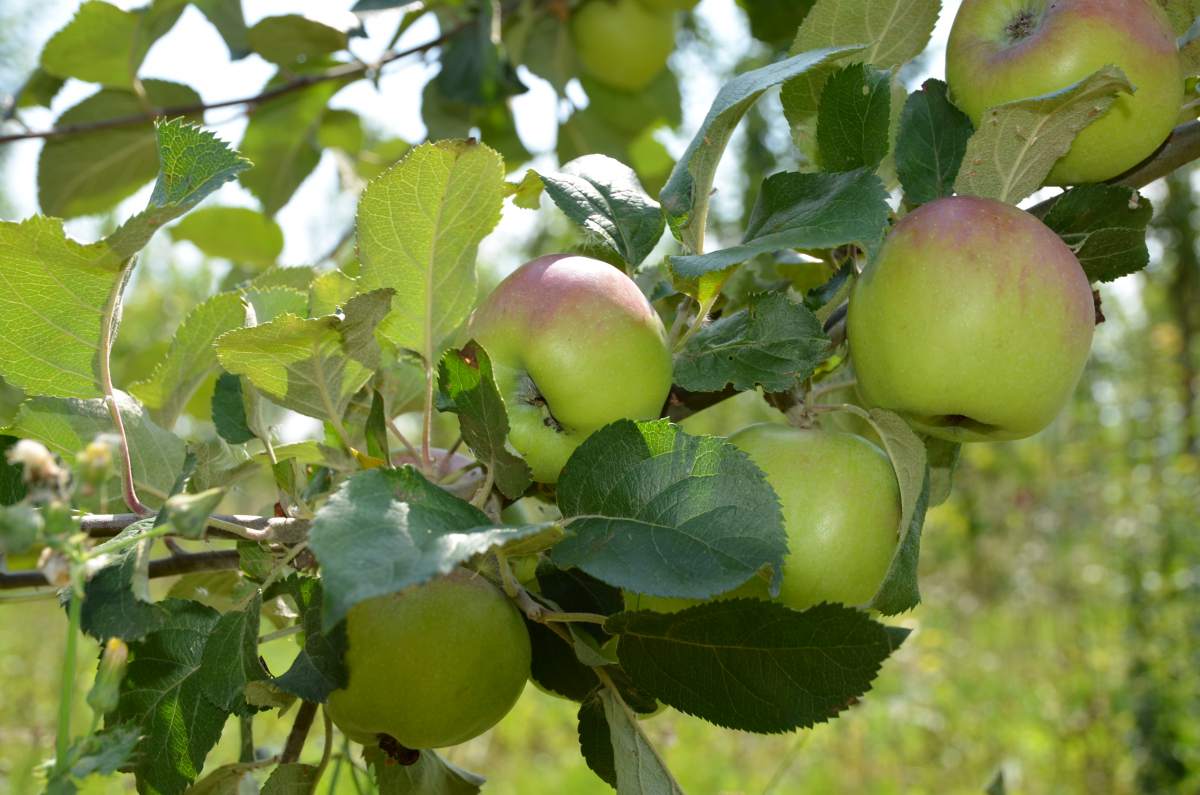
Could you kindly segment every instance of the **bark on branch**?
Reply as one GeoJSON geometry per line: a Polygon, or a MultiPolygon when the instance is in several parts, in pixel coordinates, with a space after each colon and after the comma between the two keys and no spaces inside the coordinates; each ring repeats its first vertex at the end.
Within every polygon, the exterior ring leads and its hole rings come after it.
{"type": "MultiPolygon", "coordinates": [[[[154,578],[168,577],[192,572],[236,569],[239,564],[239,556],[237,550],[217,550],[182,554],[152,561],[149,565],[149,577],[154,578]]],[[[7,572],[0,573],[0,591],[44,587],[49,586],[48,582],[39,570],[7,572]]]]}

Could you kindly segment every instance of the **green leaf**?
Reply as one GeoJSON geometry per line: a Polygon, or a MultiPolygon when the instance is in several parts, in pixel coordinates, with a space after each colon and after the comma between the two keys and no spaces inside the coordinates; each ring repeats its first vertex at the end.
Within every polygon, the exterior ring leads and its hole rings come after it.
{"type": "Polygon", "coordinates": [[[590,107],[607,117],[614,128],[634,137],[649,128],[664,124],[675,127],[682,123],[682,105],[677,76],[670,69],[664,69],[642,90],[632,93],[608,87],[584,74],[579,75],[580,83],[587,94],[590,107]]]}
{"type": "Polygon", "coordinates": [[[817,134],[820,162],[825,171],[849,171],[860,168],[875,171],[888,153],[891,100],[891,73],[863,64],[853,64],[835,71],[824,84],[817,122],[817,134]]]}
{"type": "Polygon", "coordinates": [[[120,261],[104,243],[81,245],[66,237],[60,219],[35,217],[20,223],[0,222],[0,275],[5,287],[0,293],[0,373],[8,382],[34,395],[87,398],[102,394],[97,367],[102,319],[105,307],[120,278],[120,261]]]}
{"type": "Polygon", "coordinates": [[[71,757],[75,760],[71,767],[71,776],[77,779],[82,779],[92,775],[105,776],[113,775],[130,761],[139,738],[138,731],[133,727],[117,725],[84,737],[73,744],[71,757]]]}
{"type": "Polygon", "coordinates": [[[833,718],[869,689],[882,663],[897,647],[892,631],[860,611],[840,605],[822,604],[804,611],[795,611],[775,603],[750,599],[711,602],[669,614],[644,611],[620,613],[606,621],[605,628],[621,637],[617,649],[621,665],[637,685],[672,707],[723,727],[762,733],[775,733],[807,728],[833,718]]]}
{"type": "Polygon", "coordinates": [[[617,785],[617,778],[613,745],[603,703],[599,692],[595,692],[592,696],[581,703],[578,713],[578,735],[581,754],[590,769],[602,780],[615,789],[617,785]]]}
{"type": "MultiPolygon", "coordinates": [[[[143,123],[92,131],[85,135],[64,136],[47,140],[40,153],[38,163],[38,197],[41,208],[47,214],[67,218],[106,211],[135,192],[154,177],[159,166],[158,140],[150,119],[143,123]]],[[[145,113],[142,102],[131,90],[105,89],[91,95],[62,113],[55,122],[56,126],[83,124],[145,113]]],[[[159,80],[143,80],[143,86],[149,102],[160,109],[200,104],[200,96],[190,87],[159,80]]]]}
{"type": "Polygon", "coordinates": [[[397,469],[377,469],[361,472],[346,480],[315,515],[310,533],[310,545],[321,565],[325,591],[323,627],[332,627],[358,602],[377,596],[389,594],[449,572],[462,561],[512,540],[536,533],[541,527],[497,528],[483,512],[430,483],[410,466],[397,469]]]}
{"type": "Polygon", "coordinates": [[[760,471],[742,453],[721,438],[690,436],[665,420],[639,423],[623,420],[598,430],[571,455],[558,482],[558,505],[567,521],[569,536],[551,551],[552,560],[562,568],[574,566],[607,583],[639,594],[706,599],[739,586],[767,564],[779,572],[787,545],[777,498],[760,471]]]}
{"type": "Polygon", "coordinates": [[[11,505],[20,501],[26,496],[26,488],[23,481],[24,470],[22,465],[10,463],[7,458],[7,451],[18,441],[16,437],[0,435],[0,506],[11,505]]]}
{"type": "Polygon", "coordinates": [[[1054,165],[1069,149],[1077,134],[1109,109],[1119,92],[1132,93],[1133,87],[1117,67],[1107,66],[1062,90],[1037,97],[1009,102],[987,110],[978,128],[968,142],[963,164],[955,184],[956,193],[980,196],[1015,204],[1040,187],[1054,165]]]}
{"type": "Polygon", "coordinates": [[[346,686],[348,682],[348,672],[343,660],[348,642],[344,623],[339,623],[326,630],[323,618],[323,592],[320,580],[293,575],[271,590],[270,596],[285,592],[290,595],[300,614],[300,620],[305,634],[303,647],[287,671],[273,680],[273,684],[282,691],[312,702],[324,702],[333,691],[346,686]]]}
{"type": "MultiPolygon", "coordinates": [[[[820,48],[859,45],[853,60],[886,69],[900,66],[925,50],[940,12],[941,0],[818,0],[797,31],[791,50],[794,55],[820,48]]],[[[843,57],[788,81],[782,86],[781,99],[786,117],[793,127],[793,133],[802,151],[811,151],[810,133],[814,115],[818,112],[825,83],[838,61],[845,62],[849,58],[843,57]]]]}
{"type": "Polygon", "coordinates": [[[767,392],[781,392],[793,388],[799,381],[809,377],[830,352],[831,344],[820,323],[810,310],[790,300],[785,292],[751,296],[746,307],[706,326],[693,336],[675,357],[674,380],[678,386],[693,392],[718,392],[730,384],[740,392],[760,386],[767,392]]]}
{"type": "Polygon", "coordinates": [[[844,47],[807,52],[737,76],[721,88],[695,136],[673,170],[660,196],[660,200],[673,232],[691,252],[703,252],[705,230],[711,191],[716,168],[739,121],[767,89],[845,55],[856,53],[860,48],[844,47]]]}
{"type": "Polygon", "coordinates": [[[545,625],[526,620],[526,627],[529,634],[532,654],[530,672],[530,679],[540,687],[561,697],[576,701],[583,701],[601,684],[594,670],[578,659],[571,645],[545,625]]]}
{"type": "Polygon", "coordinates": [[[518,499],[531,484],[531,471],[524,461],[506,447],[509,425],[505,406],[495,382],[490,359],[482,348],[472,343],[461,351],[448,351],[441,359],[438,370],[438,410],[457,413],[463,439],[479,461],[487,467],[500,491],[510,499],[518,499]]]}
{"type": "Polygon", "coordinates": [[[443,350],[447,339],[466,318],[476,298],[476,256],[478,245],[498,222],[503,199],[504,176],[503,163],[497,153],[489,148],[463,139],[422,145],[411,150],[402,161],[367,186],[360,200],[357,219],[358,249],[362,264],[362,281],[367,289],[390,287],[396,291],[392,311],[379,330],[383,336],[397,346],[418,353],[431,368],[443,350]]]}
{"type": "MultiPolygon", "coordinates": [[[[84,400],[36,397],[25,401],[7,432],[25,438],[36,439],[65,459],[71,460],[100,434],[115,433],[105,399],[84,400]]],[[[154,423],[146,414],[144,408],[126,393],[117,390],[116,397],[129,442],[132,470],[135,484],[143,501],[152,505],[161,503],[170,494],[177,475],[182,471],[185,454],[185,443],[178,437],[154,423]]],[[[112,494],[120,495],[119,486],[112,494]]]]}
{"type": "Polygon", "coordinates": [[[895,471],[901,495],[901,513],[897,547],[884,579],[868,606],[886,615],[894,615],[915,607],[920,601],[918,570],[921,532],[930,496],[930,473],[925,445],[898,414],[882,409],[870,409],[868,420],[882,441],[895,471]]]}
{"type": "Polygon", "coordinates": [[[1196,29],[1190,36],[1186,35],[1182,38],[1179,50],[1185,76],[1194,76],[1200,73],[1200,29],[1196,29]]]}
{"type": "Polygon", "coordinates": [[[605,688],[597,695],[603,707],[612,746],[617,793],[654,793],[658,795],[683,795],[683,791],[673,777],[647,737],[633,713],[612,690],[605,688]]]}
{"type": "Polygon", "coordinates": [[[241,379],[235,375],[223,372],[218,377],[214,390],[211,406],[211,417],[218,435],[225,441],[231,444],[243,444],[255,438],[255,433],[249,426],[241,379]]]}
{"type": "Polygon", "coordinates": [[[138,725],[143,733],[137,747],[135,772],[141,791],[180,793],[199,775],[208,753],[219,738],[228,713],[206,697],[206,681],[223,672],[201,668],[208,638],[216,630],[221,618],[216,611],[194,602],[167,600],[161,604],[169,617],[161,628],[141,641],[130,644],[132,659],[122,686],[121,700],[116,712],[117,722],[138,725]]]}
{"type": "Polygon", "coordinates": [[[249,29],[247,38],[250,48],[268,61],[283,66],[302,64],[316,56],[326,55],[346,49],[349,40],[346,33],[298,14],[288,14],[279,16],[269,16],[262,19],[249,29]]]}
{"type": "Polygon", "coordinates": [[[1158,4],[1162,9],[1171,23],[1174,30],[1179,36],[1186,33],[1200,15],[1200,0],[1157,0],[1158,4]]]}
{"type": "MultiPolygon", "coordinates": [[[[134,591],[135,578],[145,575],[148,562],[145,555],[146,551],[144,542],[108,556],[102,565],[86,583],[81,614],[83,631],[99,640],[116,637],[129,641],[138,640],[161,628],[170,617],[160,604],[150,602],[134,591]]],[[[144,534],[152,528],[155,519],[149,518],[130,525],[113,538],[113,542],[121,542],[144,534]]]]}
{"type": "Polygon", "coordinates": [[[54,98],[62,87],[65,81],[63,78],[51,75],[40,68],[36,67],[16,94],[16,108],[41,107],[49,108],[54,98]]]}
{"type": "Polygon", "coordinates": [[[440,71],[434,79],[439,93],[449,101],[479,106],[501,103],[508,97],[523,93],[528,90],[517,75],[516,69],[493,39],[493,6],[490,1],[474,4],[477,10],[469,22],[458,30],[443,44],[440,71]]]}
{"type": "Polygon", "coordinates": [[[152,44],[172,27],[186,4],[181,0],[155,0],[145,8],[130,12],[100,0],[90,0],[81,5],[72,20],[46,43],[41,55],[41,67],[48,73],[63,78],[73,78],[117,88],[130,88],[145,56],[152,44]]]}
{"type": "Polygon", "coordinates": [[[561,171],[538,175],[543,183],[547,194],[569,218],[625,262],[627,270],[633,270],[646,258],[662,236],[664,221],[660,206],[645,193],[633,170],[616,160],[604,155],[587,155],[566,164],[561,171]]]}
{"type": "Polygon", "coordinates": [[[870,251],[882,239],[890,210],[887,204],[887,194],[879,178],[865,169],[841,173],[812,173],[782,172],[766,178],[748,222],[742,244],[706,254],[669,257],[672,269],[680,278],[692,280],[717,274],[756,255],[786,249],[825,249],[853,242],[870,251]]]}
{"type": "Polygon", "coordinates": [[[251,52],[248,41],[248,33],[240,0],[192,0],[192,4],[202,12],[216,29],[226,44],[231,60],[239,60],[251,52]]]}
{"type": "Polygon", "coordinates": [[[793,41],[798,28],[817,0],[752,0],[738,4],[748,17],[751,33],[754,37],[779,49],[787,48],[793,41]]]}
{"type": "Polygon", "coordinates": [[[360,117],[352,111],[341,109],[330,109],[323,117],[317,132],[317,143],[322,148],[337,148],[350,155],[358,155],[362,149],[365,135],[360,117]]]}
{"type": "Polygon", "coordinates": [[[362,291],[362,283],[339,270],[332,270],[314,278],[308,288],[309,294],[308,312],[311,318],[334,313],[350,299],[362,291]]]}
{"type": "Polygon", "coordinates": [[[321,768],[311,765],[296,763],[285,763],[276,767],[261,789],[261,795],[309,795],[314,792],[323,772],[321,768]]]}
{"type": "Polygon", "coordinates": [[[244,795],[259,794],[258,785],[253,773],[259,768],[258,763],[228,763],[211,770],[187,789],[184,795],[244,795]]]}
{"type": "Polygon", "coordinates": [[[242,695],[248,683],[265,680],[267,676],[259,660],[258,647],[258,633],[260,621],[261,603],[256,595],[243,609],[222,614],[209,635],[204,646],[197,678],[204,695],[210,702],[224,711],[246,715],[253,712],[242,695]]]}
{"type": "Polygon", "coordinates": [[[354,298],[346,304],[344,316],[331,315],[309,320],[286,314],[261,325],[233,330],[216,340],[217,357],[227,372],[242,376],[280,405],[306,415],[339,423],[352,397],[369,379],[380,363],[378,346],[372,331],[387,312],[391,296],[390,290],[377,290],[354,298]]]}
{"type": "Polygon", "coordinates": [[[897,172],[905,194],[905,202],[911,207],[951,195],[973,128],[971,120],[948,100],[946,83],[931,78],[925,82],[920,90],[910,95],[902,112],[895,156],[897,172]]]}
{"type": "Polygon", "coordinates": [[[477,795],[486,779],[462,769],[445,760],[433,750],[421,750],[416,763],[409,765],[396,764],[377,747],[364,748],[364,757],[373,774],[380,795],[477,795]]]}
{"type": "Polygon", "coordinates": [[[941,504],[950,496],[954,473],[959,461],[962,444],[933,437],[921,437],[926,447],[930,471],[930,490],[928,504],[930,508],[941,504]]]}
{"type": "Polygon", "coordinates": [[[231,260],[235,263],[265,267],[273,265],[283,249],[283,234],[278,224],[271,218],[249,208],[212,206],[203,208],[191,213],[170,230],[173,239],[192,242],[207,256],[231,260]]]}
{"type": "Polygon", "coordinates": [[[1114,185],[1093,184],[1075,187],[1055,197],[1037,213],[1044,223],[1058,234],[1076,255],[1090,282],[1108,282],[1143,269],[1150,263],[1146,234],[1153,212],[1152,203],[1131,188],[1114,185]]]}
{"type": "MultiPolygon", "coordinates": [[[[259,200],[265,213],[272,216],[283,207],[319,162],[322,151],[316,139],[329,101],[343,84],[330,79],[267,101],[257,106],[252,113],[240,146],[241,150],[257,167],[242,178],[242,182],[259,200]]],[[[270,88],[288,78],[278,73],[265,87],[270,88]]]]}
{"type": "Polygon", "coordinates": [[[220,369],[213,343],[217,338],[226,332],[243,326],[246,318],[245,306],[238,295],[231,293],[218,293],[199,305],[186,316],[176,331],[169,348],[148,379],[131,384],[130,392],[148,408],[154,420],[164,427],[172,427],[198,388],[220,369]]]}

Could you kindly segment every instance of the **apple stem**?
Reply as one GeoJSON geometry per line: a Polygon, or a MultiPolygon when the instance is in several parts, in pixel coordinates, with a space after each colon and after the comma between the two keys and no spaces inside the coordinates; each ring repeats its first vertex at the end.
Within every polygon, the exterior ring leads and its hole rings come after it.
{"type": "Polygon", "coordinates": [[[420,459],[420,455],[416,449],[401,431],[396,424],[394,418],[386,421],[387,428],[396,438],[406,450],[409,455],[415,460],[420,459]]]}
{"type": "Polygon", "coordinates": [[[431,473],[432,422],[433,418],[434,382],[434,375],[432,365],[426,362],[426,389],[423,419],[422,442],[422,469],[427,474],[431,473]]]}

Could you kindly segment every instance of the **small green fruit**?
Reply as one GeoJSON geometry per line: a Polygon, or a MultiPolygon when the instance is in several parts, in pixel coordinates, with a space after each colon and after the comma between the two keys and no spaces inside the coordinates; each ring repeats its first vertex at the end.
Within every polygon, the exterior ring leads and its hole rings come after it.
{"type": "Polygon", "coordinates": [[[785,560],[779,602],[794,609],[804,609],[824,601],[863,606],[874,596],[885,576],[896,547],[900,512],[900,494],[892,466],[885,453],[864,439],[850,434],[761,423],[742,429],[728,440],[744,451],[764,473],[780,500],[790,550],[785,560]]]}
{"type": "Polygon", "coordinates": [[[584,71],[595,80],[616,89],[634,92],[644,89],[666,65],[668,57],[674,48],[675,22],[673,13],[650,10],[638,0],[590,0],[574,12],[570,25],[577,56],[584,71]]]}
{"type": "Polygon", "coordinates": [[[530,673],[531,645],[520,613],[496,586],[480,575],[460,568],[448,575],[391,595],[369,599],[353,607],[347,616],[349,685],[331,694],[328,705],[332,719],[352,740],[373,745],[382,733],[411,749],[439,748],[465,742],[495,725],[515,704],[530,673]]]}

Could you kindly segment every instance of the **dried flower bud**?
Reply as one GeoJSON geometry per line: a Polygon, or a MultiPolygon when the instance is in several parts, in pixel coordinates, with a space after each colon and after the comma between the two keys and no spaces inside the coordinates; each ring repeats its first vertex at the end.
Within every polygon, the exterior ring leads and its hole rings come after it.
{"type": "Polygon", "coordinates": [[[100,435],[89,444],[77,456],[80,477],[87,483],[94,484],[102,483],[112,475],[114,464],[114,445],[107,435],[100,435]]]}
{"type": "Polygon", "coordinates": [[[62,481],[64,474],[54,455],[42,443],[29,439],[21,439],[8,450],[7,457],[10,464],[24,466],[24,483],[31,485],[45,485],[56,484],[62,481]]]}
{"type": "Polygon", "coordinates": [[[55,587],[67,587],[70,583],[70,564],[62,553],[48,547],[43,550],[38,562],[38,568],[49,583],[55,587]]]}

